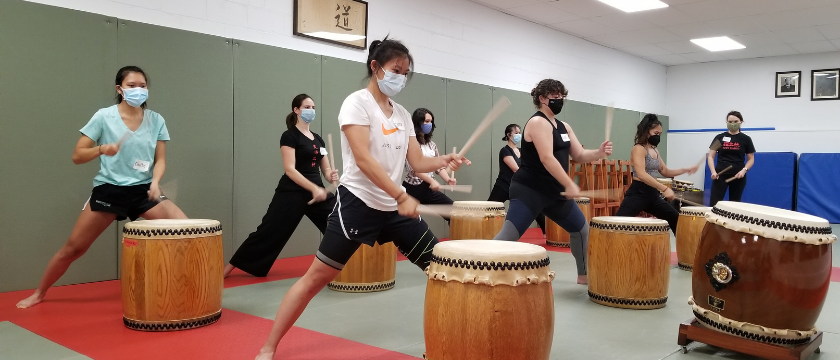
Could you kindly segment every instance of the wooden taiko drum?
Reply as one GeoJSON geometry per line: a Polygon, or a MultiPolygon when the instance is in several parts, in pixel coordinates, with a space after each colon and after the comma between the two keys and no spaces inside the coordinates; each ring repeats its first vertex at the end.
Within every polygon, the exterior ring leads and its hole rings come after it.
{"type": "Polygon", "coordinates": [[[335,279],[326,286],[332,290],[346,292],[372,292],[388,290],[393,288],[395,284],[397,249],[391,241],[384,244],[375,243],[373,247],[362,244],[350,259],[335,279]]]}
{"type": "Polygon", "coordinates": [[[675,187],[673,179],[667,178],[656,178],[656,180],[660,183],[672,188],[672,190],[676,190],[675,187]]]}
{"type": "Polygon", "coordinates": [[[693,266],[695,256],[700,240],[702,231],[706,223],[706,214],[711,211],[711,207],[686,206],[680,208],[680,214],[677,225],[676,238],[676,243],[678,262],[678,267],[683,270],[691,271],[693,266]]]}
{"type": "Polygon", "coordinates": [[[221,224],[215,220],[191,219],[173,220],[145,220],[126,223],[123,229],[121,264],[121,277],[122,299],[125,326],[131,329],[146,331],[168,331],[189,329],[212,324],[220,318],[223,286],[223,271],[224,263],[221,224]]]}
{"type": "Polygon", "coordinates": [[[808,342],[816,332],[815,323],[822,309],[828,289],[832,265],[831,244],[836,241],[829,224],[825,219],[801,213],[764,206],[737,202],[722,201],[717,203],[708,216],[694,263],[692,275],[692,297],[689,302],[699,323],[714,330],[740,337],[781,346],[794,346],[808,342]]]}
{"type": "Polygon", "coordinates": [[[554,303],[551,284],[554,274],[549,268],[549,259],[545,248],[531,244],[508,241],[461,240],[443,242],[434,247],[431,263],[427,270],[428,278],[424,307],[425,358],[429,360],[458,360],[471,359],[494,360],[547,360],[550,354],[554,329],[554,303]]]}
{"type": "Polygon", "coordinates": [[[473,239],[493,239],[502,228],[505,220],[506,213],[504,203],[500,202],[480,201],[455,201],[451,212],[450,227],[450,240],[473,239]]]}
{"type": "Polygon", "coordinates": [[[607,306],[634,309],[652,309],[664,307],[667,301],[671,255],[669,226],[666,220],[645,218],[608,216],[593,218],[590,225],[590,233],[588,247],[588,270],[589,296],[592,301],[607,306]]]}
{"type": "Polygon", "coordinates": [[[673,188],[675,191],[679,191],[683,192],[688,191],[694,189],[694,183],[690,181],[674,179],[672,185],[673,183],[673,188]]]}
{"type": "MultiPolygon", "coordinates": [[[[552,220],[546,217],[545,228],[546,245],[569,248],[570,234],[552,220]]],[[[591,202],[589,198],[584,197],[575,198],[576,203],[582,212],[588,224],[591,220],[591,202]]]]}

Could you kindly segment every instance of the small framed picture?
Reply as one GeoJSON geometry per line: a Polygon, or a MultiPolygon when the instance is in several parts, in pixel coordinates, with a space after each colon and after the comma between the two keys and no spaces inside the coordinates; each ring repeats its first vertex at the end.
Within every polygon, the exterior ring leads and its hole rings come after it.
{"type": "Polygon", "coordinates": [[[360,0],[295,0],[293,16],[293,34],[360,49],[367,49],[368,2],[360,0]]]}
{"type": "Polygon", "coordinates": [[[796,97],[800,97],[800,85],[801,71],[789,71],[787,72],[776,72],[775,91],[775,98],[796,97]]]}
{"type": "Polygon", "coordinates": [[[824,69],[820,70],[812,70],[812,84],[811,99],[812,101],[825,100],[838,100],[840,91],[838,75],[840,75],[840,69],[824,69]]]}

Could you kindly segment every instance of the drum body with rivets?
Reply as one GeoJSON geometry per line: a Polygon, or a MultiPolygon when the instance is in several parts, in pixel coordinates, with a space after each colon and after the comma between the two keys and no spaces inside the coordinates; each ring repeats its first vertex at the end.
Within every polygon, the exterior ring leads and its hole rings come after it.
{"type": "Polygon", "coordinates": [[[694,261],[695,256],[700,240],[702,231],[706,223],[706,214],[711,211],[711,207],[686,206],[680,208],[680,213],[677,226],[676,237],[676,243],[678,262],[678,267],[683,270],[691,271],[694,261]]]}
{"type": "Polygon", "coordinates": [[[608,306],[633,309],[651,309],[664,307],[667,301],[671,252],[670,247],[670,229],[666,220],[632,217],[607,216],[593,218],[590,225],[590,233],[588,247],[588,278],[590,299],[597,303],[608,306]]]}
{"type": "Polygon", "coordinates": [[[549,358],[554,330],[554,303],[551,281],[555,275],[549,268],[549,260],[546,250],[539,246],[519,242],[460,240],[439,243],[434,249],[431,263],[427,271],[428,277],[424,307],[425,358],[429,360],[456,360],[471,359],[494,360],[516,360],[520,359],[545,360],[549,358]]]}
{"type": "Polygon", "coordinates": [[[131,329],[147,331],[168,331],[195,328],[216,322],[221,316],[224,259],[221,226],[217,220],[181,219],[175,220],[147,220],[130,222],[124,225],[121,260],[121,281],[124,324],[131,329]]]}
{"type": "Polygon", "coordinates": [[[395,287],[397,248],[391,241],[380,245],[377,241],[373,247],[363,244],[356,251],[336,278],[326,286],[332,290],[346,292],[372,292],[388,290],[395,287]]]}
{"type": "MultiPolygon", "coordinates": [[[[552,220],[546,217],[545,225],[546,229],[545,230],[546,244],[548,245],[569,248],[570,234],[552,220]]],[[[591,220],[591,202],[589,198],[584,197],[575,198],[575,202],[582,212],[588,224],[591,220]]]]}
{"type": "Polygon", "coordinates": [[[504,203],[487,201],[455,201],[451,212],[450,227],[450,240],[473,239],[493,239],[501,230],[504,224],[506,214],[504,203]]]}
{"type": "Polygon", "coordinates": [[[733,335],[782,346],[793,346],[807,342],[816,332],[815,323],[821,311],[828,290],[832,264],[831,244],[836,240],[829,223],[824,219],[801,213],[764,206],[737,202],[721,201],[716,204],[707,218],[695,259],[692,274],[692,298],[689,300],[698,322],[712,329],[733,335]]]}

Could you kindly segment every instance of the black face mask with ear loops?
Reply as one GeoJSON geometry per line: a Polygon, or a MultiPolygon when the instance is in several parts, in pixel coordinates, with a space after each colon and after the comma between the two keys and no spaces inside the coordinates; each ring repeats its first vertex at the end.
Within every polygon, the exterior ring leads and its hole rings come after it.
{"type": "Polygon", "coordinates": [[[561,111],[563,107],[564,101],[563,99],[549,99],[548,104],[549,109],[555,114],[559,114],[561,111]]]}
{"type": "Polygon", "coordinates": [[[660,135],[653,135],[649,137],[648,142],[650,145],[654,146],[658,146],[659,142],[660,144],[661,139],[660,135]]]}

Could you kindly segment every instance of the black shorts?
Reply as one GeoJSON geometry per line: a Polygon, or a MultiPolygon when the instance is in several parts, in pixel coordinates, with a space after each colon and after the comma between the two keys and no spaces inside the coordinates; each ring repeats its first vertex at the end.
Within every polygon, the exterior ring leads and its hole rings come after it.
{"type": "Polygon", "coordinates": [[[121,186],[109,184],[103,184],[93,188],[89,201],[89,205],[92,211],[109,212],[117,215],[117,220],[124,220],[128,218],[134,221],[144,213],[156,206],[160,201],[167,200],[166,196],[161,195],[160,199],[150,200],[147,193],[150,188],[150,184],[143,184],[131,186],[121,186]]]}
{"type": "Polygon", "coordinates": [[[393,241],[402,254],[418,266],[425,267],[432,248],[439,242],[423,219],[413,219],[399,215],[397,211],[383,211],[372,209],[343,186],[339,186],[337,192],[336,205],[329,216],[326,231],[316,256],[324,263],[337,269],[341,270],[362,243],[372,247],[377,242],[381,244],[393,241]]]}

